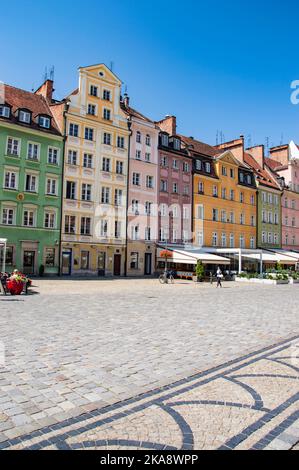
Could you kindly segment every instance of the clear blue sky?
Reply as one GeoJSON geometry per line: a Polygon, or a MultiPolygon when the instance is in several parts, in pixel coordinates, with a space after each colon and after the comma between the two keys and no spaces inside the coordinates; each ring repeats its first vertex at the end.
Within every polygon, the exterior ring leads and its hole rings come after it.
{"type": "Polygon", "coordinates": [[[214,144],[217,130],[221,130],[227,140],[241,135],[251,136],[252,144],[265,143],[265,137],[269,136],[271,146],[280,144],[282,133],[285,143],[292,139],[299,141],[299,107],[290,103],[290,82],[299,79],[298,0],[222,0],[205,1],[177,0],[123,0],[95,1],[57,0],[38,2],[31,0],[12,0],[1,7],[0,80],[25,89],[37,88],[43,79],[45,67],[55,66],[56,97],[61,98],[77,86],[77,67],[101,62],[114,63],[114,71],[127,86],[132,105],[150,117],[158,120],[168,113],[177,115],[180,132],[214,144]]]}

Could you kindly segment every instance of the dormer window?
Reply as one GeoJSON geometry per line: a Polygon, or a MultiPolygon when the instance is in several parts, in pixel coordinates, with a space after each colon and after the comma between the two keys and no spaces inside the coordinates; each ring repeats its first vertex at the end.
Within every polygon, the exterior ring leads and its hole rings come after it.
{"type": "Polygon", "coordinates": [[[207,173],[211,173],[211,164],[208,162],[206,162],[205,165],[205,169],[207,173]]]}
{"type": "Polygon", "coordinates": [[[38,119],[38,123],[40,127],[47,129],[49,129],[51,124],[51,119],[49,117],[45,116],[39,116],[38,119]]]}
{"type": "Polygon", "coordinates": [[[169,136],[165,134],[162,134],[161,138],[162,144],[163,146],[168,147],[169,143],[169,136]]]}
{"type": "Polygon", "coordinates": [[[181,144],[180,139],[174,138],[174,142],[173,140],[174,144],[173,142],[174,149],[179,150],[181,149],[181,144]]]}
{"type": "Polygon", "coordinates": [[[31,120],[31,113],[29,111],[23,110],[19,110],[19,114],[18,115],[19,121],[24,123],[26,124],[30,124],[31,120]]]}
{"type": "Polygon", "coordinates": [[[10,107],[3,105],[1,105],[0,108],[0,117],[9,118],[10,118],[10,111],[11,113],[10,107]]]}

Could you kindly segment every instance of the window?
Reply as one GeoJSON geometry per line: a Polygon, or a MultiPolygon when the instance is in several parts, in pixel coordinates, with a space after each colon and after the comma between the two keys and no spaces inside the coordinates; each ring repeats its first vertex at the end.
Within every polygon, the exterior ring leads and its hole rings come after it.
{"type": "Polygon", "coordinates": [[[106,172],[110,172],[111,170],[111,162],[110,158],[104,157],[103,156],[102,167],[102,171],[106,172]]]}
{"type": "Polygon", "coordinates": [[[255,217],[253,214],[251,217],[251,226],[253,226],[254,228],[255,224],[255,217]]]}
{"type": "Polygon", "coordinates": [[[83,167],[86,168],[91,169],[93,164],[93,155],[91,154],[84,153],[83,160],[83,167]]]}
{"type": "Polygon", "coordinates": [[[69,129],[69,135],[74,137],[78,137],[79,135],[79,125],[71,123],[70,122],[69,129]]]}
{"type": "Polygon", "coordinates": [[[92,185],[90,184],[83,183],[82,186],[82,200],[85,201],[91,201],[91,197],[92,185]]]}
{"type": "Polygon", "coordinates": [[[178,194],[178,183],[173,183],[173,192],[174,194],[178,194]]]}
{"type": "Polygon", "coordinates": [[[262,234],[262,243],[265,244],[266,242],[266,232],[263,231],[262,234]]]}
{"type": "Polygon", "coordinates": [[[38,144],[28,142],[27,154],[27,158],[30,160],[38,161],[39,160],[40,150],[40,145],[38,144]]]}
{"type": "Polygon", "coordinates": [[[81,235],[90,235],[91,233],[91,218],[87,217],[82,217],[81,220],[81,235]]]}
{"type": "Polygon", "coordinates": [[[119,161],[117,161],[116,164],[116,173],[120,175],[124,174],[123,173],[123,162],[119,161]]]}
{"type": "Polygon", "coordinates": [[[115,206],[121,206],[123,201],[123,191],[120,189],[115,189],[115,193],[114,202],[115,206]]]}
{"type": "Polygon", "coordinates": [[[132,213],[136,215],[139,215],[139,201],[137,200],[132,200],[132,213]]]}
{"type": "Polygon", "coordinates": [[[274,244],[276,244],[277,246],[278,242],[278,234],[276,233],[274,233],[274,244]]]}
{"type": "Polygon", "coordinates": [[[242,191],[240,194],[240,202],[243,203],[244,203],[244,194],[242,191]]]}
{"type": "Polygon", "coordinates": [[[202,169],[202,161],[198,159],[196,161],[196,170],[201,171],[202,169]]]}
{"type": "Polygon", "coordinates": [[[231,233],[230,236],[230,248],[235,248],[235,238],[233,233],[231,233]]]}
{"type": "Polygon", "coordinates": [[[273,240],[273,236],[272,232],[269,232],[268,235],[268,243],[271,244],[272,244],[273,240]]]}
{"type": "Polygon", "coordinates": [[[48,267],[54,267],[55,265],[55,248],[46,248],[45,251],[45,265],[48,267]]]}
{"type": "Polygon", "coordinates": [[[169,136],[165,134],[162,134],[161,139],[162,145],[166,147],[170,146],[169,145],[169,136]]]}
{"type": "Polygon", "coordinates": [[[139,225],[135,225],[137,226],[132,226],[131,229],[131,239],[134,241],[138,241],[140,238],[139,225]]]}
{"type": "Polygon", "coordinates": [[[56,215],[54,211],[46,211],[44,217],[44,227],[48,229],[52,229],[56,228],[56,215]]]}
{"type": "Polygon", "coordinates": [[[75,234],[76,230],[76,217],[74,216],[66,215],[65,218],[65,233],[68,234],[75,234]]]}
{"type": "Polygon", "coordinates": [[[221,212],[221,221],[222,223],[226,223],[227,221],[227,217],[226,212],[227,211],[223,210],[221,212]]]}
{"type": "Polygon", "coordinates": [[[37,192],[37,177],[34,175],[30,174],[26,174],[25,177],[25,191],[28,192],[37,192]]]}
{"type": "Polygon", "coordinates": [[[59,161],[59,149],[51,147],[49,147],[48,150],[48,163],[54,165],[58,165],[59,161]]]}
{"type": "Polygon", "coordinates": [[[114,232],[115,238],[121,238],[121,230],[122,226],[120,221],[115,221],[115,234],[114,232]]]}
{"type": "Polygon", "coordinates": [[[96,105],[90,104],[88,104],[88,109],[87,113],[90,115],[95,116],[96,114],[96,105]]]}
{"type": "Polygon", "coordinates": [[[273,203],[273,198],[272,193],[268,193],[268,203],[271,204],[273,203]]]}
{"type": "Polygon", "coordinates": [[[188,173],[189,173],[190,168],[189,163],[185,162],[183,162],[183,172],[188,173]]]}
{"type": "Polygon", "coordinates": [[[296,237],[294,234],[292,237],[292,244],[295,245],[296,243],[296,237]]]}
{"type": "Polygon", "coordinates": [[[71,181],[67,181],[66,184],[66,199],[75,200],[76,196],[76,183],[71,181]]]}
{"type": "Polygon", "coordinates": [[[111,119],[111,110],[104,108],[103,112],[103,116],[104,120],[106,120],[110,121],[111,119]]]}
{"type": "Polygon", "coordinates": [[[2,224],[5,225],[13,225],[14,223],[14,209],[12,208],[3,208],[2,213],[2,224]]]}
{"type": "Polygon", "coordinates": [[[229,219],[231,224],[234,224],[235,222],[235,217],[234,212],[230,212],[230,219],[229,219]]]}
{"type": "Polygon", "coordinates": [[[167,167],[168,165],[168,158],[165,156],[161,156],[161,166],[163,167],[167,167]]]}
{"type": "Polygon", "coordinates": [[[253,195],[251,195],[250,199],[251,205],[255,205],[255,196],[253,195]]]}
{"type": "Polygon", "coordinates": [[[204,218],[204,206],[202,205],[198,205],[197,208],[197,219],[199,220],[203,220],[204,218]]]}
{"type": "Polygon", "coordinates": [[[88,270],[89,268],[89,251],[82,251],[81,254],[81,269],[84,270],[88,270]]]}
{"type": "Polygon", "coordinates": [[[10,118],[10,114],[11,112],[10,107],[1,105],[0,108],[0,117],[9,118],[10,118]]]}
{"type": "Polygon", "coordinates": [[[277,212],[274,214],[274,222],[276,225],[279,224],[279,216],[277,212]]]}
{"type": "Polygon", "coordinates": [[[181,149],[181,143],[180,139],[174,138],[173,144],[174,148],[174,149],[179,150],[181,149]]]}
{"type": "Polygon", "coordinates": [[[289,236],[287,233],[285,236],[285,244],[288,245],[289,240],[289,236]]]}
{"type": "Polygon", "coordinates": [[[206,162],[205,165],[205,169],[207,173],[211,173],[211,164],[208,162],[206,162]]]}
{"type": "Polygon", "coordinates": [[[197,246],[202,247],[203,245],[203,232],[199,231],[201,232],[197,232],[197,246]]]}
{"type": "Polygon", "coordinates": [[[151,160],[151,153],[147,152],[145,154],[145,161],[149,163],[151,160]]]}
{"type": "Polygon", "coordinates": [[[214,185],[213,188],[213,197],[218,197],[218,187],[214,185]]]}
{"type": "MultiPolygon", "coordinates": [[[[173,229],[172,234],[172,239],[175,244],[178,240],[178,231],[177,229],[173,229]]],[[[168,237],[168,233],[165,228],[165,230],[162,236],[163,236],[165,241],[166,241],[168,237]]]]}
{"type": "Polygon", "coordinates": [[[179,168],[178,161],[175,159],[173,159],[172,164],[173,169],[178,170],[179,168]]]}
{"type": "Polygon", "coordinates": [[[288,200],[289,199],[285,198],[285,203],[284,201],[285,207],[286,208],[288,208],[288,200]]]}
{"type": "Polygon", "coordinates": [[[240,248],[245,248],[245,240],[244,235],[240,235],[240,248]]]}
{"type": "Polygon", "coordinates": [[[56,196],[57,194],[57,186],[58,184],[57,179],[49,178],[47,178],[46,187],[46,194],[49,195],[56,196]]]}
{"type": "Polygon", "coordinates": [[[108,187],[102,187],[101,200],[102,204],[110,204],[110,188],[108,187]]]}
{"type": "Polygon", "coordinates": [[[151,139],[150,135],[146,135],[146,144],[147,146],[151,146],[151,139]]]}
{"type": "Polygon", "coordinates": [[[183,195],[188,196],[189,196],[189,186],[184,186],[183,191],[183,195]]]}
{"type": "Polygon", "coordinates": [[[215,231],[212,235],[212,245],[213,247],[217,247],[218,243],[218,235],[215,231]]]}
{"type": "Polygon", "coordinates": [[[130,268],[132,269],[136,269],[136,271],[139,267],[139,253],[137,252],[133,252],[131,253],[130,268]]]}
{"type": "Polygon", "coordinates": [[[178,218],[179,208],[179,206],[178,205],[174,205],[173,207],[172,205],[172,217],[174,218],[178,218]]]}
{"type": "Polygon", "coordinates": [[[7,155],[18,156],[19,156],[20,150],[20,140],[18,139],[13,138],[9,137],[7,141],[7,155]]]}
{"type": "Polygon", "coordinates": [[[35,221],[35,214],[33,210],[25,209],[23,213],[23,225],[26,227],[34,227],[35,221]]]}
{"type": "Polygon", "coordinates": [[[198,190],[199,194],[204,194],[204,183],[200,181],[199,183],[198,190]]]}
{"type": "Polygon", "coordinates": [[[245,224],[245,216],[242,212],[240,215],[240,224],[243,225],[245,224]]]}
{"type": "Polygon", "coordinates": [[[106,133],[105,131],[104,136],[103,143],[106,145],[111,145],[111,135],[110,133],[106,133]]]}
{"type": "Polygon", "coordinates": [[[227,176],[227,168],[224,166],[222,166],[222,176],[227,176]]]}
{"type": "Polygon", "coordinates": [[[140,186],[140,173],[135,173],[134,171],[133,176],[133,185],[138,186],[140,186]]]}
{"type": "Polygon", "coordinates": [[[151,227],[146,227],[145,230],[145,241],[151,241],[151,227]]]}
{"type": "Polygon", "coordinates": [[[295,217],[293,217],[292,220],[292,227],[295,227],[296,225],[295,217]]]}
{"type": "Polygon", "coordinates": [[[253,249],[255,248],[255,239],[256,238],[252,237],[250,239],[250,248],[253,249]]]}
{"type": "Polygon", "coordinates": [[[38,122],[40,127],[42,127],[48,129],[50,128],[51,122],[50,118],[48,117],[43,116],[39,116],[38,122]]]}
{"type": "Polygon", "coordinates": [[[77,151],[73,150],[69,150],[68,153],[68,158],[67,163],[70,165],[75,165],[73,166],[77,165],[77,151]]]}
{"type": "Polygon", "coordinates": [[[111,93],[110,91],[105,89],[104,91],[103,89],[103,99],[107,101],[110,101],[111,99],[111,93]]]}
{"type": "Polygon", "coordinates": [[[213,209],[212,214],[212,220],[216,222],[218,221],[218,209],[213,209]]]}
{"type": "Polygon", "coordinates": [[[247,184],[250,185],[252,184],[252,179],[251,175],[247,175],[247,184]]]}
{"type": "Polygon", "coordinates": [[[91,85],[90,88],[90,95],[96,97],[98,97],[98,87],[93,85],[91,85]]]}
{"type": "Polygon", "coordinates": [[[147,215],[151,215],[152,213],[152,203],[148,201],[146,201],[145,204],[145,214],[147,215]]]}
{"type": "Polygon", "coordinates": [[[242,184],[244,181],[244,175],[241,171],[239,174],[239,179],[242,184]]]}
{"type": "MultiPolygon", "coordinates": [[[[169,231],[168,227],[164,227],[160,229],[160,241],[162,242],[166,242],[168,240],[169,236],[169,231]]],[[[173,241],[176,241],[177,239],[177,232],[173,238],[173,241]]]]}
{"type": "Polygon", "coordinates": [[[137,131],[136,136],[136,141],[137,143],[141,143],[142,139],[141,141],[141,135],[140,131],[137,131]]]}
{"type": "Polygon", "coordinates": [[[91,128],[85,128],[85,140],[92,141],[93,141],[94,137],[94,130],[91,128]]]}
{"type": "Polygon", "coordinates": [[[167,181],[165,180],[161,180],[160,187],[161,192],[167,192],[167,181]]]}
{"type": "Polygon", "coordinates": [[[154,187],[154,177],[152,176],[147,176],[146,179],[146,187],[150,189],[153,189],[154,187]]]}
{"type": "Polygon", "coordinates": [[[293,201],[292,199],[291,204],[292,209],[296,209],[296,204],[294,199],[293,201]]]}
{"type": "Polygon", "coordinates": [[[225,233],[222,233],[221,238],[221,245],[224,249],[226,247],[227,243],[227,238],[225,233]]]}
{"type": "Polygon", "coordinates": [[[100,235],[102,237],[103,237],[107,238],[108,236],[108,221],[106,220],[101,220],[100,235]]]}
{"type": "Polygon", "coordinates": [[[230,169],[230,176],[233,180],[235,177],[235,173],[234,169],[230,169]]]}
{"type": "Polygon", "coordinates": [[[17,173],[13,171],[7,171],[5,172],[4,187],[7,189],[17,189],[17,173]]]}
{"type": "Polygon", "coordinates": [[[235,191],[234,190],[230,190],[230,200],[233,201],[234,201],[235,197],[235,191]]]}
{"type": "Polygon", "coordinates": [[[273,213],[270,211],[269,210],[268,217],[268,221],[271,225],[273,222],[273,213]]]}
{"type": "Polygon", "coordinates": [[[188,207],[183,207],[183,219],[185,220],[189,219],[189,211],[188,207]]]}
{"type": "Polygon", "coordinates": [[[279,200],[278,195],[274,195],[274,204],[277,205],[279,204],[279,200]]]}
{"type": "Polygon", "coordinates": [[[31,120],[31,113],[27,111],[21,110],[20,109],[18,116],[19,121],[28,124],[30,124],[31,120]]]}
{"type": "Polygon", "coordinates": [[[227,193],[226,188],[222,188],[222,199],[226,199],[227,195],[227,193]]]}
{"type": "Polygon", "coordinates": [[[118,148],[123,149],[125,148],[125,138],[120,136],[118,136],[117,140],[117,144],[118,148]]]}
{"type": "Polygon", "coordinates": [[[141,150],[136,150],[136,160],[141,160],[141,150]]]}
{"type": "Polygon", "coordinates": [[[267,201],[267,194],[268,193],[264,192],[262,194],[262,199],[263,203],[266,203],[267,201]]]}

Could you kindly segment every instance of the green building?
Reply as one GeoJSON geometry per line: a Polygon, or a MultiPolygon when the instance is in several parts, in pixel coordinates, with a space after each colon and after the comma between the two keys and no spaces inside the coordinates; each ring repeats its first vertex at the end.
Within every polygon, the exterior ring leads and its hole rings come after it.
{"type": "Polygon", "coordinates": [[[29,92],[4,84],[0,105],[0,239],[7,239],[6,264],[6,271],[10,271],[16,268],[27,274],[36,275],[42,270],[47,274],[59,274],[59,260],[61,213],[61,201],[63,158],[63,137],[59,131],[58,123],[55,118],[56,103],[52,101],[53,83],[48,80],[34,93],[29,92]]]}
{"type": "Polygon", "coordinates": [[[274,249],[282,248],[282,241],[281,198],[282,192],[279,184],[267,167],[264,155],[264,146],[258,146],[247,150],[244,157],[245,162],[254,170],[258,190],[257,211],[257,248],[274,249]]]}

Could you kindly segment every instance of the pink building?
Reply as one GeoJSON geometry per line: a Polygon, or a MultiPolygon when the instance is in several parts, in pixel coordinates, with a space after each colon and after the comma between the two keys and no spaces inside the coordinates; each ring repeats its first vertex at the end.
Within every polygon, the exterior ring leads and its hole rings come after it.
{"type": "Polygon", "coordinates": [[[282,197],[282,248],[290,250],[299,250],[299,157],[299,147],[292,142],[289,146],[286,145],[273,148],[270,151],[270,158],[266,160],[267,165],[278,175],[281,180],[281,184],[284,189],[282,197]]]}
{"type": "Polygon", "coordinates": [[[130,108],[129,97],[125,95],[122,105],[122,109],[126,113],[131,124],[131,129],[132,133],[131,137],[128,182],[129,186],[128,191],[128,235],[127,258],[127,272],[129,276],[135,276],[152,275],[155,270],[156,242],[158,237],[158,192],[157,187],[158,183],[158,142],[159,130],[155,123],[131,107],[130,108]]]}
{"type": "Polygon", "coordinates": [[[157,123],[161,131],[159,138],[159,242],[162,244],[171,244],[184,245],[192,243],[192,163],[192,158],[177,132],[176,125],[176,118],[172,115],[157,123]]]}

